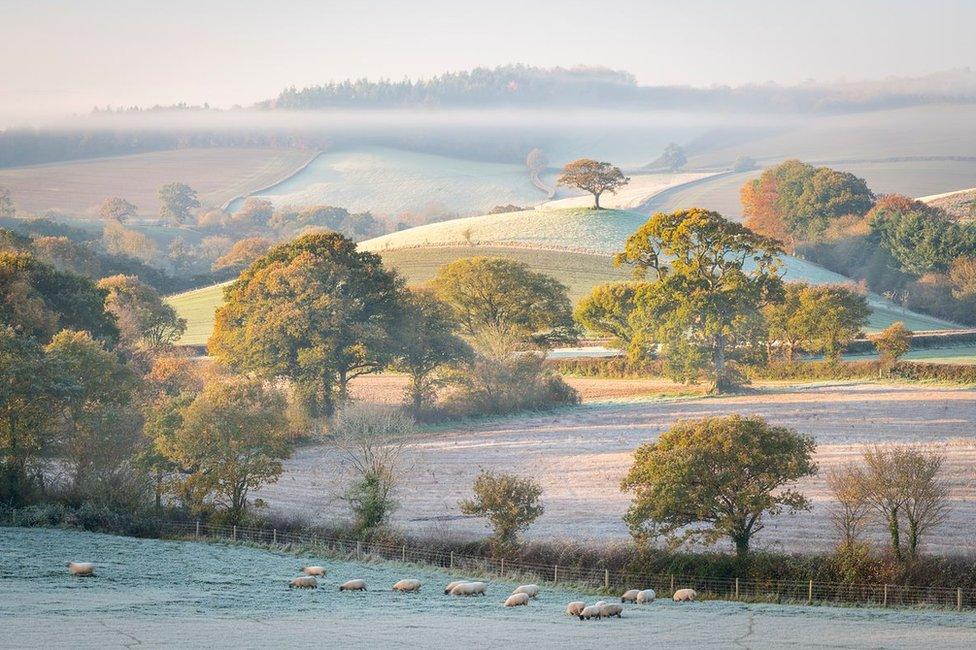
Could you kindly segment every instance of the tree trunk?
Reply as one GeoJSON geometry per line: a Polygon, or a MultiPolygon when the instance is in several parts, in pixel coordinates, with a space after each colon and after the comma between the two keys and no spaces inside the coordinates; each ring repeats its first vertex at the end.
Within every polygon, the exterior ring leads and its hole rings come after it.
{"type": "Polygon", "coordinates": [[[715,378],[713,392],[720,393],[727,391],[730,387],[726,377],[725,344],[724,335],[720,333],[716,336],[715,342],[716,344],[713,360],[714,364],[714,374],[715,378]]]}
{"type": "Polygon", "coordinates": [[[897,508],[888,513],[888,525],[891,541],[892,551],[895,557],[900,562],[903,558],[900,542],[900,537],[899,522],[897,508]]]}
{"type": "Polygon", "coordinates": [[[742,560],[748,555],[750,539],[748,533],[739,533],[733,536],[733,541],[735,545],[737,559],[742,560]]]}
{"type": "Polygon", "coordinates": [[[600,208],[601,210],[600,201],[600,197],[601,193],[594,192],[595,202],[595,209],[599,210],[600,208]]]}
{"type": "Polygon", "coordinates": [[[918,523],[910,519],[908,523],[909,528],[908,533],[908,555],[912,558],[916,558],[919,538],[919,533],[917,524],[918,523]]]}

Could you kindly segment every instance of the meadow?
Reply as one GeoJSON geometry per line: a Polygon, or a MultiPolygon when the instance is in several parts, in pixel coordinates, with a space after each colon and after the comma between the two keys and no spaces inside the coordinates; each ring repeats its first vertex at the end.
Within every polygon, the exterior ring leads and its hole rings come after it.
{"type": "Polygon", "coordinates": [[[187,183],[197,191],[200,200],[205,206],[218,207],[238,196],[245,195],[277,181],[296,170],[312,156],[312,152],[290,149],[246,148],[214,148],[210,149],[186,149],[13,168],[0,169],[0,185],[9,189],[18,210],[23,213],[39,213],[52,210],[72,215],[96,217],[101,202],[107,197],[121,196],[137,206],[140,216],[156,217],[159,210],[158,190],[161,185],[177,181],[187,183]]]}
{"type": "Polygon", "coordinates": [[[976,635],[976,622],[970,614],[924,611],[889,611],[707,601],[681,605],[664,599],[648,605],[626,605],[621,619],[585,622],[564,615],[565,603],[578,599],[594,602],[599,596],[562,586],[543,585],[542,594],[527,607],[503,608],[501,602],[517,583],[491,579],[485,598],[459,598],[442,595],[441,586],[456,577],[443,571],[389,562],[359,562],[233,545],[131,538],[61,529],[0,528],[0,557],[5,558],[0,583],[4,598],[0,600],[0,647],[252,647],[258,638],[262,646],[303,647],[325,644],[336,647],[380,647],[403,646],[435,648],[541,646],[575,648],[604,646],[635,647],[650,639],[678,647],[747,645],[754,648],[776,648],[809,641],[812,635],[825,644],[910,648],[933,644],[945,649],[970,647],[976,635]],[[305,564],[323,564],[329,573],[317,590],[289,590],[286,583],[305,564]],[[67,560],[85,558],[97,562],[96,577],[70,577],[64,566],[67,560]],[[398,594],[388,590],[393,581],[406,576],[419,578],[424,584],[420,593],[398,594]],[[350,577],[365,578],[368,592],[339,593],[334,586],[350,577]]]}

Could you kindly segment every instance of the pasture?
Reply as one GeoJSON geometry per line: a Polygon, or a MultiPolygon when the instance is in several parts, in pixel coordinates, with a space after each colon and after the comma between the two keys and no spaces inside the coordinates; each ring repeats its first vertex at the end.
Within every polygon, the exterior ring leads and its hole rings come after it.
{"type": "MultiPolygon", "coordinates": [[[[799,489],[813,501],[813,511],[770,519],[755,541],[759,547],[783,551],[828,551],[836,544],[836,535],[828,519],[829,496],[824,477],[831,468],[856,459],[865,445],[881,443],[918,444],[947,454],[946,472],[951,484],[950,521],[929,538],[928,549],[935,552],[976,553],[971,523],[976,519],[976,389],[849,382],[829,382],[804,386],[760,385],[750,394],[716,397],[696,396],[685,387],[654,380],[615,380],[568,377],[584,396],[583,406],[548,413],[489,421],[447,424],[421,434],[409,448],[403,466],[410,467],[399,492],[400,507],[394,514],[394,523],[413,532],[437,535],[449,531],[474,537],[487,534],[483,521],[461,516],[457,501],[470,495],[471,483],[481,468],[529,474],[542,484],[545,513],[529,530],[529,538],[590,540],[594,545],[629,539],[622,517],[631,498],[618,489],[637,445],[654,440],[675,420],[737,413],[762,415],[772,423],[791,427],[815,438],[820,475],[800,481],[799,489]]],[[[334,451],[322,445],[301,448],[285,465],[285,472],[277,484],[259,491],[273,509],[306,514],[323,521],[346,515],[342,504],[322,499],[338,472],[334,451]]],[[[361,377],[353,390],[359,399],[379,401],[401,400],[405,380],[396,376],[361,377]]],[[[883,530],[872,530],[871,535],[883,542],[883,530]]]]}
{"type": "Polygon", "coordinates": [[[534,643],[547,647],[642,647],[650,639],[676,647],[744,645],[758,649],[807,644],[814,635],[825,646],[913,648],[931,644],[946,649],[971,647],[976,635],[976,620],[968,613],[871,610],[753,604],[713,601],[679,604],[663,599],[648,605],[626,605],[621,619],[583,622],[562,613],[568,600],[596,601],[598,595],[544,585],[541,595],[527,607],[505,608],[500,604],[516,583],[492,579],[485,598],[460,598],[442,595],[441,586],[456,576],[432,569],[387,562],[352,562],[241,546],[119,537],[70,530],[0,528],[0,557],[5,558],[0,583],[4,596],[0,601],[0,647],[206,647],[231,648],[252,647],[258,638],[262,646],[297,647],[325,644],[336,647],[516,647],[534,643]],[[316,590],[289,590],[286,583],[307,563],[323,564],[329,573],[316,590]],[[67,575],[66,559],[83,557],[97,562],[96,577],[80,578],[67,575]],[[407,575],[425,583],[420,593],[397,594],[388,590],[394,581],[407,575]],[[334,586],[348,577],[366,578],[370,591],[340,594],[334,586]]]}
{"type": "Polygon", "coordinates": [[[98,207],[106,197],[122,196],[137,206],[140,216],[157,216],[159,209],[158,190],[161,185],[177,181],[187,183],[196,190],[203,205],[217,207],[237,196],[249,193],[279,180],[296,170],[312,156],[312,152],[289,149],[246,148],[215,148],[211,149],[186,149],[13,168],[0,169],[0,185],[9,189],[18,210],[23,213],[40,213],[51,210],[82,216],[97,216],[98,207]]]}

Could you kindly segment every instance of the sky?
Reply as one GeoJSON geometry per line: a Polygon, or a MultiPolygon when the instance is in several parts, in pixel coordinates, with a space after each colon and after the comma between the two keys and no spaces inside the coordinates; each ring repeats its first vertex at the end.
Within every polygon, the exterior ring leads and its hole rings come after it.
{"type": "Polygon", "coordinates": [[[288,0],[128,0],[0,0],[0,124],[34,123],[101,106],[203,103],[219,106],[245,105],[274,96],[283,88],[359,77],[378,78],[428,77],[446,71],[515,63],[543,66],[599,65],[632,72],[641,84],[698,85],[853,80],[915,75],[976,66],[976,0],[638,0],[587,1],[513,0],[306,1],[288,0]]]}

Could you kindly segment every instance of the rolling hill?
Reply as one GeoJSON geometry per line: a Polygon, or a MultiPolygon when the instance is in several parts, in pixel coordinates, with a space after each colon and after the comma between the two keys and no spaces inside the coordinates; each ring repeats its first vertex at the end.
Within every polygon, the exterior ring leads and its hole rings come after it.
{"type": "MultiPolygon", "coordinates": [[[[434,275],[442,265],[458,258],[479,255],[501,256],[523,261],[536,270],[550,274],[566,284],[574,301],[585,295],[598,283],[627,280],[628,271],[613,267],[612,255],[620,250],[627,237],[647,219],[643,214],[620,210],[563,209],[538,209],[525,211],[465,218],[421,226],[361,242],[361,248],[380,254],[387,265],[400,271],[410,284],[422,283],[434,275]]],[[[204,344],[212,326],[213,312],[222,300],[222,284],[170,297],[169,301],[189,323],[182,343],[204,344]]],[[[869,329],[879,330],[900,319],[912,330],[946,329],[952,325],[941,320],[908,311],[876,295],[868,297],[873,311],[869,329]]],[[[846,283],[845,277],[799,259],[787,256],[784,260],[784,277],[789,281],[804,281],[821,284],[846,283]]]]}

